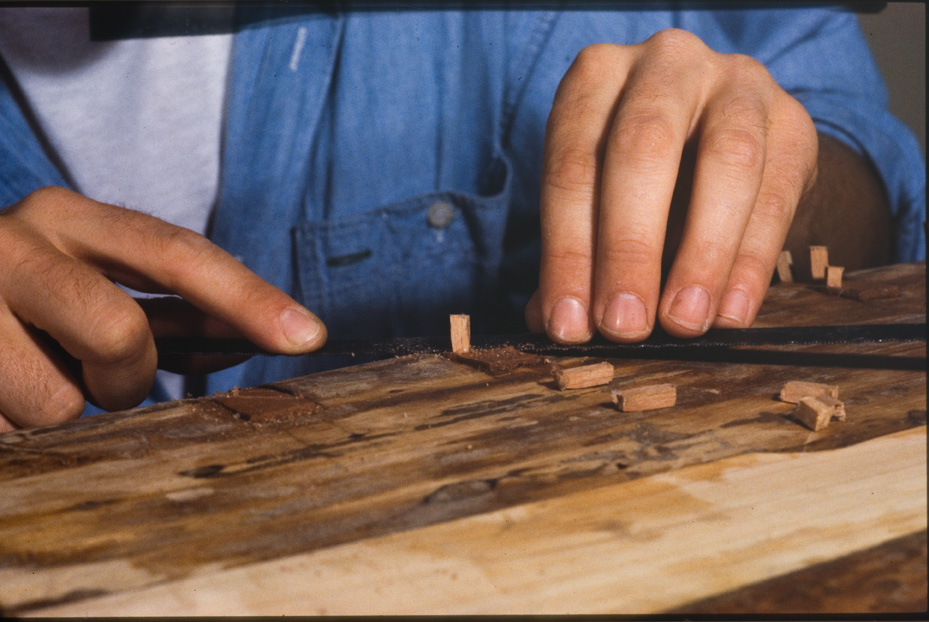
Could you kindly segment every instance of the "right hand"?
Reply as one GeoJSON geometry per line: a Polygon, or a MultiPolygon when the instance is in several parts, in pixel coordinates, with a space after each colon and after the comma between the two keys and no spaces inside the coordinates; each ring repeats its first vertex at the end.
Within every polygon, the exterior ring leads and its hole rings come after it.
{"type": "MultiPolygon", "coordinates": [[[[0,431],[58,423],[81,415],[86,399],[109,411],[133,407],[145,398],[153,384],[158,361],[152,331],[244,336],[266,350],[284,354],[298,354],[319,348],[326,341],[326,330],[321,321],[286,294],[260,278],[226,252],[194,232],[170,224],[149,215],[94,201],[66,189],[47,187],[0,211],[0,431]],[[191,304],[182,321],[171,317],[149,318],[138,303],[113,282],[139,291],[178,295],[191,304]]],[[[163,311],[178,305],[153,305],[163,311]]]]}

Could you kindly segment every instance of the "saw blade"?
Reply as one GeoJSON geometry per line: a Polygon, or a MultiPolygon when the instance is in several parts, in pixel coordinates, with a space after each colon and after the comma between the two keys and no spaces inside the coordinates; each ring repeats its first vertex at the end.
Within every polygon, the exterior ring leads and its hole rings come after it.
{"type": "MultiPolygon", "coordinates": [[[[877,324],[730,329],[714,329],[699,337],[686,339],[677,338],[657,329],[647,340],[627,344],[612,342],[598,335],[587,343],[568,345],[554,343],[545,334],[473,335],[471,342],[474,348],[512,347],[523,352],[545,355],[571,356],[575,355],[614,358],[634,356],[636,352],[661,349],[725,348],[739,346],[772,346],[926,341],[926,323],[901,324],[877,324]]],[[[431,337],[405,337],[381,340],[331,339],[322,348],[299,356],[358,357],[388,358],[413,354],[434,354],[451,351],[449,336],[431,337]]],[[[236,356],[277,355],[260,348],[247,340],[189,337],[160,337],[155,340],[160,356],[212,355],[231,355],[236,356]]]]}

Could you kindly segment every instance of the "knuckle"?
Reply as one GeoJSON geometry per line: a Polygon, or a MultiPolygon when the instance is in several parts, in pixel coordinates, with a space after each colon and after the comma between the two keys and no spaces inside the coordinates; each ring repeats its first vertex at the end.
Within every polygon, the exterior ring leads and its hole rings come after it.
{"type": "Polygon", "coordinates": [[[615,129],[609,136],[608,150],[620,154],[628,164],[647,167],[666,164],[669,158],[675,158],[683,145],[679,140],[673,122],[668,115],[658,110],[642,110],[622,114],[615,129]]]}
{"type": "Polygon", "coordinates": [[[610,240],[609,244],[603,244],[597,262],[605,262],[607,266],[619,267],[631,273],[639,272],[654,267],[661,259],[661,249],[648,244],[642,236],[626,235],[626,236],[614,238],[610,240]]]}
{"type": "Polygon", "coordinates": [[[725,55],[726,63],[725,72],[730,79],[737,80],[744,80],[754,82],[773,82],[773,79],[764,64],[749,55],[743,54],[736,53],[725,55]]]}
{"type": "Polygon", "coordinates": [[[597,43],[585,47],[580,50],[568,70],[572,77],[585,81],[601,82],[603,77],[603,69],[616,61],[619,48],[617,45],[605,43],[597,43]]]}
{"type": "Polygon", "coordinates": [[[688,31],[676,28],[669,28],[658,31],[647,40],[645,44],[655,49],[656,53],[677,55],[684,54],[691,56],[696,53],[703,53],[709,49],[699,37],[688,31]]]}
{"type": "Polygon", "coordinates": [[[580,273],[589,270],[592,260],[589,250],[580,244],[560,244],[555,248],[549,249],[546,254],[547,262],[553,266],[558,266],[558,270],[574,273],[580,273]]]}
{"type": "Polygon", "coordinates": [[[90,341],[93,345],[94,352],[86,358],[100,361],[117,362],[135,358],[146,347],[150,333],[146,316],[140,307],[128,299],[125,304],[114,305],[94,315],[95,319],[90,325],[90,341]]]}
{"type": "Polygon", "coordinates": [[[545,160],[543,175],[546,184],[555,188],[573,193],[591,193],[596,186],[598,173],[597,156],[592,150],[576,144],[572,144],[557,148],[553,148],[549,156],[545,160]]]}
{"type": "Polygon", "coordinates": [[[43,220],[52,216],[63,207],[74,203],[76,193],[66,188],[55,186],[44,186],[33,191],[18,202],[0,211],[0,215],[17,217],[28,221],[43,220]]]}
{"type": "Polygon", "coordinates": [[[728,127],[714,131],[706,142],[707,155],[727,166],[739,170],[738,174],[760,170],[764,166],[765,152],[765,142],[763,136],[755,129],[749,129],[745,127],[728,127]]]}
{"type": "Polygon", "coordinates": [[[750,250],[742,249],[736,256],[734,272],[738,271],[740,282],[752,284],[761,283],[767,283],[774,269],[774,264],[770,261],[758,253],[750,250]]]}
{"type": "Polygon", "coordinates": [[[774,189],[759,196],[756,202],[755,211],[758,215],[774,223],[783,222],[788,222],[792,219],[797,206],[799,197],[797,197],[795,192],[790,192],[786,190],[779,190],[774,189]]]}
{"type": "Polygon", "coordinates": [[[169,285],[173,287],[178,283],[187,279],[190,274],[201,270],[210,255],[214,253],[217,247],[204,237],[188,229],[163,223],[162,229],[156,237],[160,246],[159,253],[166,273],[170,281],[169,285]]]}

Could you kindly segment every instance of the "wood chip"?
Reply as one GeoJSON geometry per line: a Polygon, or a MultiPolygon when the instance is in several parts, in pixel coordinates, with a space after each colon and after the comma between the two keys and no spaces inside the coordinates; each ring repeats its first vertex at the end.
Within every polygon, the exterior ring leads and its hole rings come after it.
{"type": "Polygon", "coordinates": [[[838,293],[842,287],[842,276],[845,268],[838,266],[827,266],[826,271],[826,284],[827,290],[834,293],[838,293]]]}
{"type": "Polygon", "coordinates": [[[825,246],[810,246],[811,275],[814,280],[820,280],[825,278],[826,274],[826,269],[828,265],[828,248],[825,246]]]}
{"type": "Polygon", "coordinates": [[[255,424],[260,424],[286,420],[298,417],[304,418],[314,414],[320,408],[318,404],[306,398],[267,388],[259,388],[241,389],[237,388],[225,393],[218,393],[211,396],[210,401],[218,404],[241,420],[255,424]]]}
{"type": "Polygon", "coordinates": [[[498,348],[473,349],[466,352],[454,353],[449,353],[448,358],[475,367],[493,375],[503,374],[519,367],[531,367],[543,363],[544,359],[539,355],[521,352],[510,345],[498,348]]]}
{"type": "Polygon", "coordinates": [[[838,400],[838,386],[821,383],[802,381],[789,381],[783,387],[779,396],[780,400],[785,402],[797,404],[802,398],[809,397],[816,397],[822,394],[826,394],[838,400]]]}
{"type": "Polygon", "coordinates": [[[822,394],[815,397],[802,397],[794,410],[794,416],[806,426],[815,431],[820,431],[828,426],[833,417],[843,421],[847,420],[843,403],[827,394],[822,394]]]}
{"type": "Polygon", "coordinates": [[[783,250],[779,255],[777,262],[777,272],[780,282],[785,283],[793,283],[792,265],[793,263],[791,252],[788,250],[783,250]]]}
{"type": "Polygon", "coordinates": [[[460,315],[452,314],[450,317],[450,329],[452,352],[459,353],[470,351],[470,315],[460,315]]]}
{"type": "Polygon", "coordinates": [[[874,286],[862,286],[851,288],[843,288],[838,292],[839,296],[856,300],[863,302],[874,300],[895,298],[900,296],[900,288],[896,285],[888,285],[884,286],[876,285],[874,286]]]}
{"type": "Polygon", "coordinates": [[[623,412],[630,412],[650,410],[674,406],[676,402],[676,386],[669,384],[659,384],[611,390],[612,398],[618,409],[623,412]]]}
{"type": "Polygon", "coordinates": [[[564,368],[556,367],[553,371],[553,375],[560,389],[577,389],[603,385],[610,383],[614,377],[614,368],[608,361],[571,368],[564,368]]]}

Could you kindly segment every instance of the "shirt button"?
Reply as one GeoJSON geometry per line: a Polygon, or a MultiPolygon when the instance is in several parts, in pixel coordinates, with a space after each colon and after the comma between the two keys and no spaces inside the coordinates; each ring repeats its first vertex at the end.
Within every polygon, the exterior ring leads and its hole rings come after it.
{"type": "Polygon", "coordinates": [[[429,207],[427,214],[427,221],[430,226],[436,229],[443,229],[450,225],[454,219],[455,215],[455,210],[447,201],[437,201],[429,207]]]}

